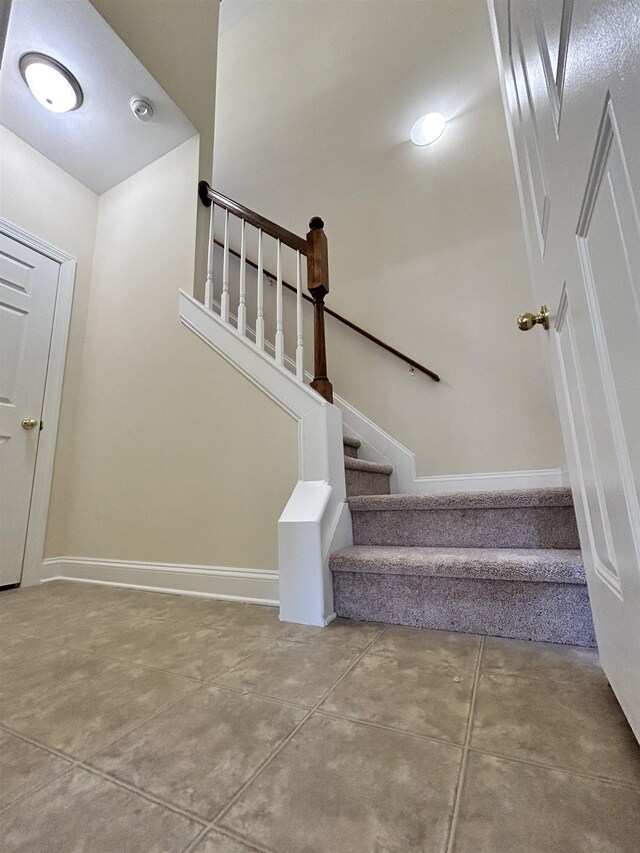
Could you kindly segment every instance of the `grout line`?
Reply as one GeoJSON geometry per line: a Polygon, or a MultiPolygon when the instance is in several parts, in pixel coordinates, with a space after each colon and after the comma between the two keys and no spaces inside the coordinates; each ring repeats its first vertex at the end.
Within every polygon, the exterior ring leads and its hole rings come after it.
{"type": "Polygon", "coordinates": [[[394,727],[389,725],[374,722],[328,710],[321,708],[312,709],[314,716],[322,716],[334,719],[343,720],[381,730],[390,732],[401,735],[455,748],[460,751],[464,749],[463,744],[455,741],[446,740],[433,735],[428,735],[394,727]]]}
{"type": "Polygon", "coordinates": [[[256,692],[254,691],[241,688],[237,688],[222,684],[213,681],[207,683],[207,685],[219,689],[241,695],[248,695],[278,704],[304,711],[309,711],[314,709],[310,706],[256,692]]]}
{"type": "Polygon", "coordinates": [[[190,853],[205,837],[209,830],[209,826],[206,826],[201,828],[200,832],[196,836],[196,837],[183,846],[180,853],[190,853]]]}
{"type": "Polygon", "coordinates": [[[311,716],[313,711],[309,710],[291,732],[286,737],[260,765],[250,778],[243,783],[230,800],[218,813],[209,825],[209,828],[216,828],[216,822],[222,818],[249,786],[271,762],[311,716]]]}
{"type": "Polygon", "coordinates": [[[640,791],[640,783],[636,783],[616,778],[590,773],[565,766],[545,763],[538,761],[490,751],[490,750],[477,747],[469,746],[468,752],[484,755],[508,762],[517,763],[545,770],[554,771],[616,786],[628,788],[636,791],[640,791]]]}
{"type": "Polygon", "coordinates": [[[163,706],[148,717],[120,733],[109,741],[102,744],[91,752],[79,758],[50,747],[35,739],[15,731],[5,723],[0,724],[9,733],[20,739],[68,761],[69,765],[63,772],[41,784],[23,793],[9,804],[1,809],[0,813],[10,806],[18,802],[80,766],[86,761],[121,738],[124,737],[189,696],[206,686],[205,684],[198,684],[198,686],[186,692],[178,698],[163,706]]]}
{"type": "Polygon", "coordinates": [[[467,767],[468,757],[468,750],[472,731],[473,719],[480,678],[481,666],[485,643],[485,637],[481,636],[476,663],[472,692],[468,715],[458,781],[456,786],[454,803],[449,830],[446,849],[447,853],[452,853],[460,808],[461,794],[467,767]]]}
{"type": "Polygon", "coordinates": [[[208,828],[208,822],[206,818],[203,818],[175,804],[165,800],[159,796],[144,789],[138,788],[127,782],[106,772],[80,761],[79,766],[84,770],[130,792],[141,796],[145,799],[182,816],[198,824],[204,829],[208,828]]]}
{"type": "Polygon", "coordinates": [[[226,828],[206,826],[200,834],[181,851],[181,853],[191,853],[197,846],[201,840],[203,840],[212,829],[216,832],[232,840],[241,844],[249,849],[258,853],[275,853],[271,849],[258,842],[246,840],[236,833],[226,828]]]}
{"type": "Polygon", "coordinates": [[[212,684],[214,679],[219,677],[240,664],[256,653],[269,647],[275,641],[267,640],[264,645],[260,645],[243,657],[233,663],[217,671],[206,679],[188,675],[175,671],[141,664],[124,658],[117,658],[86,650],[76,646],[52,642],[47,645],[55,645],[60,649],[110,662],[116,663],[126,667],[141,669],[150,672],[157,672],[185,680],[196,682],[200,685],[212,684]]]}
{"type": "Polygon", "coordinates": [[[42,743],[28,735],[14,730],[8,722],[0,721],[0,729],[4,730],[15,737],[28,743],[35,747],[39,748],[71,763],[78,761],[78,759],[63,752],[54,747],[42,743]]]}
{"type": "Polygon", "coordinates": [[[371,646],[385,630],[384,626],[381,630],[374,635],[370,642],[341,675],[325,692],[313,707],[305,715],[295,728],[267,758],[254,773],[241,787],[222,810],[218,814],[211,823],[212,827],[216,825],[232,807],[244,792],[258,777],[264,770],[269,765],[301,728],[310,717],[315,709],[319,707],[332,690],[349,674],[366,653],[371,646]]]}

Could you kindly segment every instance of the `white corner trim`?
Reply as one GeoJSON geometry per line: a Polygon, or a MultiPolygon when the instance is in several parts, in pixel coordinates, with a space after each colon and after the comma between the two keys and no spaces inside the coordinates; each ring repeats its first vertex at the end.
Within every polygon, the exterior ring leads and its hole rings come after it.
{"type": "Polygon", "coordinates": [[[341,413],[266,353],[260,350],[250,338],[239,334],[237,330],[184,291],[179,292],[180,319],[183,324],[237,369],[279,406],[298,422],[298,482],[280,518],[278,528],[281,617],[288,621],[324,626],[334,617],[332,583],[328,560],[331,551],[350,542],[350,529],[346,496],[341,413]]]}
{"type": "Polygon", "coordinates": [[[341,410],[346,432],[361,441],[359,455],[363,458],[392,465],[391,492],[396,493],[427,494],[458,491],[465,492],[535,488],[545,488],[569,485],[567,470],[558,468],[463,474],[424,476],[417,476],[415,454],[339,396],[334,395],[334,402],[341,410]]]}
{"type": "Polygon", "coordinates": [[[57,557],[42,560],[40,580],[44,582],[62,579],[130,588],[149,591],[180,594],[275,606],[279,604],[278,583],[278,571],[243,568],[159,563],[76,557],[57,557]]]}
{"type": "Polygon", "coordinates": [[[21,580],[22,587],[32,585],[39,581],[43,556],[57,436],[68,337],[75,279],[76,261],[73,257],[16,226],[0,217],[0,231],[6,235],[60,264],[56,297],[41,419],[45,426],[39,436],[21,580]]]}

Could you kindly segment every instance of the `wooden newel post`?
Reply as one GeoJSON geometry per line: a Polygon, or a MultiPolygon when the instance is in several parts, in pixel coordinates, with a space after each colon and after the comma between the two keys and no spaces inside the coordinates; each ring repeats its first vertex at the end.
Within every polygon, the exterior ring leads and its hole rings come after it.
{"type": "Polygon", "coordinates": [[[313,299],[314,311],[314,378],[310,386],[329,402],[333,404],[333,390],[327,374],[327,366],[324,315],[324,298],[329,292],[328,258],[327,239],[323,229],[325,224],[320,217],[313,217],[308,225],[310,229],[306,236],[307,244],[307,287],[313,299]]]}

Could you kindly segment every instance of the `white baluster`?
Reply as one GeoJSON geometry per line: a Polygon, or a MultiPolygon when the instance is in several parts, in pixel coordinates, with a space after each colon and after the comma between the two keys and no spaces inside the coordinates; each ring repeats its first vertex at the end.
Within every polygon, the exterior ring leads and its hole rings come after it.
{"type": "Polygon", "coordinates": [[[244,336],[246,332],[246,257],[245,234],[245,220],[241,219],[241,241],[239,287],[239,302],[237,318],[237,327],[239,332],[244,336]]]}
{"type": "Polygon", "coordinates": [[[264,280],[263,265],[263,249],[262,238],[263,236],[262,229],[258,229],[257,266],[257,307],[256,330],[256,344],[260,350],[264,350],[264,329],[265,325],[264,320],[263,287],[264,280]]]}
{"type": "Polygon", "coordinates": [[[224,322],[229,322],[229,211],[225,210],[224,242],[223,259],[223,287],[221,299],[221,317],[224,322]]]}
{"type": "Polygon", "coordinates": [[[277,241],[277,277],[276,300],[276,324],[275,347],[275,356],[277,364],[284,365],[284,334],[283,327],[282,274],[281,251],[281,242],[279,238],[277,241]]]}
{"type": "Polygon", "coordinates": [[[302,293],[301,270],[301,259],[300,252],[298,249],[296,252],[296,375],[298,380],[304,382],[304,355],[303,332],[303,306],[302,293]]]}
{"type": "Polygon", "coordinates": [[[215,245],[214,242],[214,221],[215,205],[212,201],[210,208],[209,238],[208,243],[207,277],[206,276],[205,287],[204,304],[207,309],[212,310],[213,306],[213,291],[214,287],[213,278],[214,252],[215,245]]]}

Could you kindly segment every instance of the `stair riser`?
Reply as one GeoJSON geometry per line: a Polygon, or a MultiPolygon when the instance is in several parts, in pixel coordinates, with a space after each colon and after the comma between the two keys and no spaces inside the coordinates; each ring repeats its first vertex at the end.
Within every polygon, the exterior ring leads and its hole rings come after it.
{"type": "Polygon", "coordinates": [[[390,494],[390,475],[366,471],[352,470],[347,468],[345,471],[346,487],[346,491],[347,497],[353,496],[390,494]]]}
{"type": "MultiPolygon", "coordinates": [[[[579,549],[580,545],[573,507],[529,507],[531,508],[414,510],[388,511],[352,511],[354,544],[448,547],[529,548],[579,549]]],[[[372,492],[350,492],[347,480],[347,494],[375,494],[372,492]]]]}
{"type": "Polygon", "coordinates": [[[358,448],[345,444],[343,446],[344,452],[344,456],[351,458],[358,458],[358,448]]]}
{"type": "Polygon", "coordinates": [[[333,577],[335,611],[337,615],[348,618],[466,633],[595,647],[595,636],[587,589],[584,585],[462,579],[447,577],[422,577],[351,572],[336,572],[333,577]]]}

